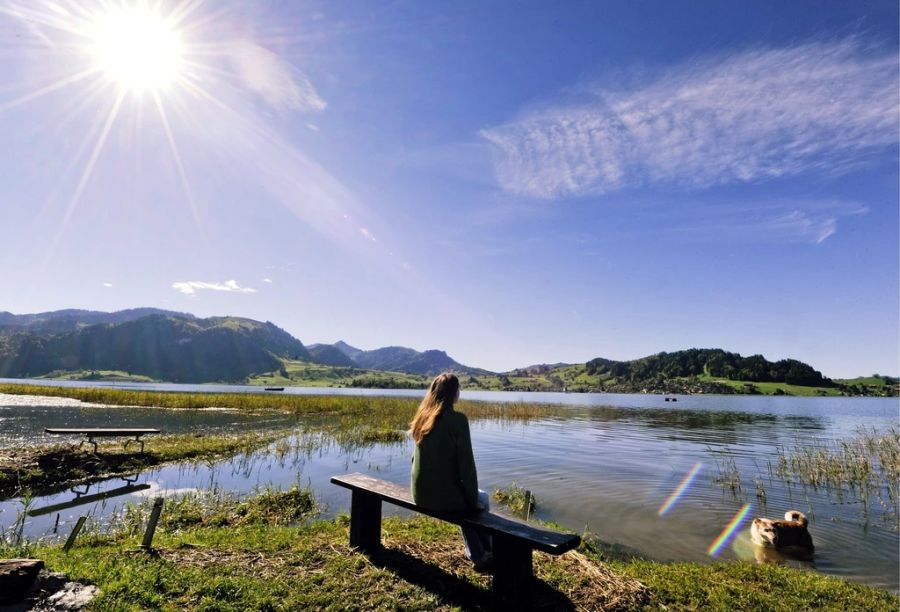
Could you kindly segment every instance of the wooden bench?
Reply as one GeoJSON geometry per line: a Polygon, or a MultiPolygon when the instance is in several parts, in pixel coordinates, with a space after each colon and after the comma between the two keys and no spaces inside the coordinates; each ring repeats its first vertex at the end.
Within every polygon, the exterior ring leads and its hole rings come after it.
{"type": "Polygon", "coordinates": [[[486,511],[462,514],[435,512],[416,505],[406,487],[358,473],[331,477],[331,483],[351,489],[350,546],[365,552],[375,552],[381,548],[381,522],[383,501],[462,526],[476,528],[492,535],[494,562],[492,587],[496,602],[501,609],[520,609],[528,607],[529,586],[533,579],[532,551],[536,549],[554,555],[559,555],[577,547],[581,541],[578,535],[566,534],[516,521],[486,511]]]}
{"type": "Polygon", "coordinates": [[[150,428],[46,428],[45,432],[49,434],[60,435],[86,435],[89,443],[93,444],[95,454],[97,451],[97,443],[94,438],[105,437],[116,437],[123,436],[134,437],[125,442],[125,449],[132,442],[136,442],[140,444],[142,454],[144,451],[144,442],[140,437],[150,434],[159,434],[161,430],[150,428]]]}

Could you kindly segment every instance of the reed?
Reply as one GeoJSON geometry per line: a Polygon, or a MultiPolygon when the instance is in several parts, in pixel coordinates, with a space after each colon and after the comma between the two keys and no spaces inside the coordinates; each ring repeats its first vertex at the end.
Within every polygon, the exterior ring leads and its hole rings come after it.
{"type": "MultiPolygon", "coordinates": [[[[261,393],[196,393],[43,386],[16,384],[0,384],[0,394],[32,395],[69,398],[91,403],[115,406],[135,406],[180,409],[222,408],[252,411],[287,411],[298,415],[321,416],[328,415],[339,416],[343,424],[370,423],[377,427],[403,430],[408,427],[420,400],[406,397],[335,395],[302,395],[261,393]]],[[[460,401],[456,407],[472,419],[514,420],[518,421],[570,414],[570,409],[559,405],[547,404],[460,401]]]]}
{"type": "Polygon", "coordinates": [[[784,479],[795,478],[800,482],[815,487],[834,487],[847,486],[859,490],[885,485],[895,500],[900,476],[900,428],[892,426],[882,435],[875,430],[859,429],[853,438],[845,440],[822,441],[813,445],[796,445],[790,450],[778,448],[776,474],[784,479]]]}
{"type": "Polygon", "coordinates": [[[713,453],[716,466],[717,473],[715,481],[725,488],[729,489],[735,497],[742,492],[741,473],[733,456],[708,449],[708,451],[713,453]]]}

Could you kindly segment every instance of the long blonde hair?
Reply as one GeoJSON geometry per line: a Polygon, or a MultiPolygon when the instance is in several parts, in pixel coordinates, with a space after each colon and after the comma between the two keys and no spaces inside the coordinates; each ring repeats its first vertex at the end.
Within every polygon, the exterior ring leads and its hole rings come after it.
{"type": "Polygon", "coordinates": [[[432,430],[438,417],[442,414],[445,409],[451,409],[458,396],[459,388],[459,379],[452,373],[442,373],[433,380],[425,396],[421,402],[410,425],[410,430],[413,438],[417,444],[432,430]]]}

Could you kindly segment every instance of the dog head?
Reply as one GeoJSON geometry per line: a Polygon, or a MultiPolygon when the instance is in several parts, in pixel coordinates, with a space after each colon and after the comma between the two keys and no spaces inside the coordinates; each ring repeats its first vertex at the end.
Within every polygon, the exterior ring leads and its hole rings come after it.
{"type": "Polygon", "coordinates": [[[777,532],[773,519],[757,518],[753,520],[751,527],[751,538],[756,544],[769,547],[775,547],[777,543],[777,532]]]}

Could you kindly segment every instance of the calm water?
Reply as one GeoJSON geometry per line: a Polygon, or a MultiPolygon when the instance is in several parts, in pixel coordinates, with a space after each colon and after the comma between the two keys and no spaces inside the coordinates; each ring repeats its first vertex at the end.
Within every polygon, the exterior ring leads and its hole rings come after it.
{"type": "MultiPolygon", "coordinates": [[[[754,558],[755,549],[749,542],[749,519],[755,516],[781,517],[788,508],[806,512],[817,550],[813,563],[776,560],[896,591],[898,587],[897,501],[880,488],[863,500],[849,490],[814,489],[784,482],[768,473],[767,460],[774,460],[777,450],[850,437],[861,427],[883,431],[898,424],[898,399],[721,396],[678,396],[678,403],[665,402],[662,396],[638,395],[464,392],[464,399],[551,402],[572,406],[568,415],[522,423],[476,421],[471,428],[481,487],[488,490],[514,482],[533,491],[538,501],[537,518],[556,521],[579,533],[588,531],[607,543],[659,560],[708,561],[710,545],[744,504],[752,504],[748,519],[716,559],[754,558]],[[686,475],[698,464],[700,469],[690,487],[662,518],[657,511],[686,475]],[[733,461],[741,476],[741,489],[736,492],[716,481],[726,461],[733,461]],[[758,498],[756,480],[765,490],[765,498],[758,498]]],[[[328,516],[349,507],[349,493],[328,483],[330,475],[359,470],[401,483],[408,482],[411,445],[407,443],[355,449],[319,448],[310,454],[264,451],[223,461],[163,467],[140,474],[137,482],[150,485],[149,489],[27,520],[26,533],[33,537],[50,536],[59,514],[59,533],[65,535],[76,517],[88,514],[100,522],[124,503],[144,497],[206,489],[243,494],[266,485],[311,484],[328,516]]],[[[15,402],[0,396],[0,448],[16,441],[39,440],[46,425],[107,425],[114,410],[118,424],[127,413],[128,425],[159,425],[166,431],[241,429],[289,425],[290,417],[275,419],[222,411],[168,411],[77,406],[74,402],[44,399],[32,406],[5,406],[15,402]]],[[[17,501],[0,502],[0,526],[9,528],[23,506],[17,501]]],[[[34,500],[32,509],[73,499],[76,494],[67,492],[34,500]]],[[[88,494],[123,486],[121,478],[93,485],[88,494]]],[[[215,386],[150,385],[167,390],[218,390],[215,386]]],[[[421,391],[405,392],[365,391],[369,394],[421,395],[421,391]]],[[[318,394],[332,390],[290,390],[318,394]]],[[[360,394],[359,390],[333,390],[360,394]]]]}

